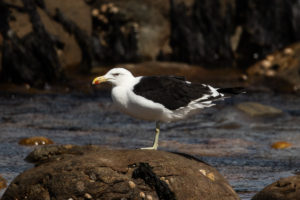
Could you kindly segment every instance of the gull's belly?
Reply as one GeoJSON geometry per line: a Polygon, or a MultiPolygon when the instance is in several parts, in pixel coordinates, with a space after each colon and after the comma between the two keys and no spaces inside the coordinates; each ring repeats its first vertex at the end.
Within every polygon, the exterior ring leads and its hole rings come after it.
{"type": "Polygon", "coordinates": [[[114,88],[112,92],[112,98],[114,103],[118,110],[133,117],[145,120],[156,121],[160,121],[162,118],[164,114],[164,108],[162,105],[158,104],[146,99],[143,97],[136,95],[131,91],[125,90],[121,88],[114,88]]]}
{"type": "MultiPolygon", "coordinates": [[[[145,105],[141,105],[141,104],[134,101],[133,102],[129,102],[128,107],[127,114],[128,114],[136,118],[142,119],[145,120],[156,121],[160,120],[162,113],[163,115],[163,111],[159,106],[145,105]]],[[[126,111],[125,112],[126,114],[126,111]]]]}

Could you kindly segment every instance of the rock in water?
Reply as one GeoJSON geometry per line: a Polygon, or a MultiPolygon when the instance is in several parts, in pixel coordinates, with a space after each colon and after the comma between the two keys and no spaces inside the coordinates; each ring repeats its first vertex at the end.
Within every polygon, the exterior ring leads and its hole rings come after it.
{"type": "Polygon", "coordinates": [[[81,199],[89,198],[94,199],[138,199],[142,198],[151,199],[190,199],[215,200],[234,200],[239,198],[225,179],[218,173],[216,169],[201,161],[190,156],[179,154],[160,151],[128,150],[111,150],[94,146],[74,146],[70,145],[58,146],[51,145],[39,148],[30,154],[27,159],[36,163],[37,167],[28,170],[19,175],[10,185],[1,200],[14,199],[81,199]]]}
{"type": "Polygon", "coordinates": [[[6,181],[0,174],[0,190],[6,187],[7,185],[6,186],[6,181]]]}
{"type": "Polygon", "coordinates": [[[41,136],[37,136],[35,137],[24,138],[19,141],[19,143],[20,145],[31,146],[44,145],[53,144],[53,141],[51,139],[41,136]]]}
{"type": "Polygon", "coordinates": [[[258,103],[254,102],[245,102],[237,105],[237,108],[242,111],[248,115],[252,117],[274,117],[279,116],[284,113],[280,110],[276,108],[258,103]]]}
{"type": "Polygon", "coordinates": [[[284,141],[279,141],[274,143],[270,146],[273,148],[276,149],[284,149],[289,147],[293,145],[292,144],[288,142],[284,141]]]}
{"type": "Polygon", "coordinates": [[[288,178],[283,178],[273,183],[265,188],[254,196],[252,200],[295,200],[299,199],[300,195],[300,175],[295,175],[297,176],[286,177],[288,178]]]}

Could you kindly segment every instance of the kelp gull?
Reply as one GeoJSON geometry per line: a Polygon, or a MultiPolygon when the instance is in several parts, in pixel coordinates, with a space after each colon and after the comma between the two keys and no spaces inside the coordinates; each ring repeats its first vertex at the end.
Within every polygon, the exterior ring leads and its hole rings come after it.
{"type": "Polygon", "coordinates": [[[96,85],[104,82],[108,82],[112,84],[111,96],[114,103],[118,110],[133,117],[145,120],[156,121],[156,133],[153,145],[152,147],[142,148],[143,149],[151,149],[156,150],[158,146],[158,141],[160,130],[160,122],[171,122],[185,118],[198,112],[204,108],[213,106],[215,100],[219,100],[231,95],[241,93],[242,89],[240,88],[224,88],[218,89],[205,84],[193,83],[186,81],[184,77],[174,76],[144,76],[134,77],[131,72],[123,68],[115,68],[108,71],[104,76],[96,77],[91,84],[96,85]]]}

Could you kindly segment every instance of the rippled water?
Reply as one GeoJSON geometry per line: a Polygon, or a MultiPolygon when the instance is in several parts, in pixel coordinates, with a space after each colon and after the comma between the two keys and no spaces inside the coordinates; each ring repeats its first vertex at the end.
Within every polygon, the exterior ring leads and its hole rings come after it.
{"type": "MultiPolygon", "coordinates": [[[[270,94],[253,94],[249,93],[221,102],[217,106],[205,110],[200,114],[186,120],[175,123],[161,125],[160,149],[168,151],[178,151],[191,154],[215,166],[229,181],[234,188],[244,200],[249,199],[258,191],[279,178],[292,175],[300,166],[300,97],[288,95],[284,96],[278,96],[270,94]],[[237,110],[234,105],[246,101],[253,101],[276,107],[284,111],[282,116],[275,118],[251,118],[237,110]],[[281,140],[293,143],[291,148],[280,150],[271,149],[270,144],[281,140]]],[[[0,174],[9,182],[21,172],[33,166],[23,160],[34,147],[26,147],[18,145],[18,141],[24,137],[43,136],[50,138],[57,144],[70,144],[85,145],[90,144],[107,146],[113,148],[135,148],[151,146],[154,135],[155,122],[146,122],[130,118],[112,109],[109,94],[105,92],[100,92],[96,95],[69,94],[51,95],[22,95],[0,94],[0,174]]]]}

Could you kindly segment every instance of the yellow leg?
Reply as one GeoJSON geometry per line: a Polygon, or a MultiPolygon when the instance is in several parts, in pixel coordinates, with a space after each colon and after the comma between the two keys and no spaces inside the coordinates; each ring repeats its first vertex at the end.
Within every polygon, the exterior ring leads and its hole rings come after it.
{"type": "Polygon", "coordinates": [[[152,147],[141,148],[141,149],[146,150],[157,150],[158,146],[159,136],[160,130],[160,126],[159,122],[156,122],[156,133],[153,145],[152,147]]]}

